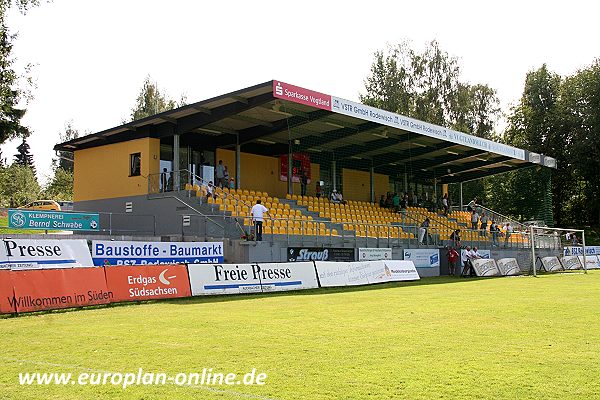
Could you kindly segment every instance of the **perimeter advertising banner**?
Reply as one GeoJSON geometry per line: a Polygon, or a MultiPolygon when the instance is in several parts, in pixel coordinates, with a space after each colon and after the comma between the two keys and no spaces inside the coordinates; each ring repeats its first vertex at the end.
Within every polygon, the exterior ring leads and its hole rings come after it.
{"type": "Polygon", "coordinates": [[[191,287],[192,295],[236,294],[243,293],[254,293],[318,288],[314,265],[312,262],[297,262],[295,263],[271,263],[249,264],[218,264],[208,265],[204,264],[188,265],[188,270],[191,287]]]}
{"type": "MultiPolygon", "coordinates": [[[[564,247],[564,250],[563,255],[566,256],[574,256],[583,255],[583,247],[581,246],[566,246],[568,247],[564,247]]],[[[600,255],[600,246],[586,246],[586,256],[589,255],[600,255]]]]}
{"type": "Polygon", "coordinates": [[[396,281],[421,279],[420,278],[413,263],[409,261],[377,261],[337,262],[317,261],[315,264],[320,284],[323,287],[351,286],[396,281]]]}
{"type": "MultiPolygon", "coordinates": [[[[598,257],[595,255],[586,255],[585,263],[586,267],[586,269],[599,269],[600,267],[598,260],[598,257]]],[[[581,265],[584,265],[583,255],[580,255],[579,258],[581,265]]]]}
{"type": "Polygon", "coordinates": [[[404,249],[404,260],[412,261],[417,268],[431,268],[440,267],[440,258],[438,249],[404,249]]]}
{"type": "Polygon", "coordinates": [[[10,271],[12,283],[14,288],[14,299],[9,302],[15,307],[17,312],[26,312],[64,308],[78,307],[110,303],[114,296],[107,288],[104,272],[104,268],[71,268],[67,269],[50,269],[15,271],[10,271]]]}
{"type": "Polygon", "coordinates": [[[481,258],[483,259],[475,259],[471,261],[474,269],[477,276],[483,277],[492,276],[500,276],[500,272],[496,264],[495,260],[491,259],[487,259],[481,258]]]}
{"type": "Polygon", "coordinates": [[[358,248],[358,261],[382,260],[392,260],[392,248],[358,248]]]}
{"type": "Polygon", "coordinates": [[[514,258],[504,258],[496,261],[496,264],[501,275],[508,276],[520,275],[521,271],[516,259],[514,258]]]}
{"type": "Polygon", "coordinates": [[[100,225],[100,218],[98,213],[82,213],[38,210],[8,209],[8,217],[9,227],[21,229],[46,230],[90,231],[99,231],[100,225]]]}
{"type": "Polygon", "coordinates": [[[541,260],[542,264],[546,271],[550,272],[553,271],[561,270],[563,269],[561,264],[557,257],[553,256],[551,257],[545,257],[541,258],[541,260]]]}
{"type": "Polygon", "coordinates": [[[145,266],[114,266],[105,268],[107,285],[108,289],[113,293],[114,301],[132,301],[187,297],[191,296],[190,288],[187,271],[185,265],[147,265],[145,266]]]}
{"type": "Polygon", "coordinates": [[[355,248],[324,248],[302,247],[288,247],[287,256],[287,261],[292,262],[319,261],[343,261],[347,262],[351,261],[355,261],[355,248]]]}
{"type": "Polygon", "coordinates": [[[92,241],[92,256],[94,265],[100,266],[113,265],[143,265],[217,263],[223,262],[223,242],[150,242],[128,241],[92,241]]]}
{"type": "Polygon", "coordinates": [[[26,269],[63,268],[86,267],[90,267],[94,265],[91,259],[86,239],[76,240],[38,239],[3,239],[3,243],[0,247],[0,264],[5,268],[9,268],[13,270],[26,269]]]}
{"type": "Polygon", "coordinates": [[[10,270],[0,270],[0,314],[8,313],[12,313],[16,312],[14,305],[13,285],[12,283],[10,270]]]}
{"type": "Polygon", "coordinates": [[[578,256],[564,256],[561,258],[561,262],[565,270],[575,270],[580,269],[582,268],[582,264],[579,259],[578,256]]]}

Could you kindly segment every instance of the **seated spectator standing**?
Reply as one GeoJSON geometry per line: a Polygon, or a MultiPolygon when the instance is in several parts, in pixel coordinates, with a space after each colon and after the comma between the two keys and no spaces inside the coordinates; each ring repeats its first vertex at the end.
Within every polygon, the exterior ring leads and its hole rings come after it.
{"type": "Polygon", "coordinates": [[[482,214],[480,218],[480,236],[487,236],[487,230],[488,218],[484,211],[482,214]]]}
{"type": "Polygon", "coordinates": [[[472,229],[477,231],[479,219],[479,216],[476,210],[474,209],[473,209],[471,217],[472,229]]]}
{"type": "Polygon", "coordinates": [[[492,246],[496,247],[497,246],[499,245],[498,238],[499,231],[500,231],[494,220],[493,220],[491,224],[489,229],[491,234],[492,240],[492,246]]]}
{"type": "Polygon", "coordinates": [[[505,238],[504,240],[505,244],[505,248],[506,246],[507,248],[510,237],[511,236],[513,232],[513,227],[509,224],[511,223],[507,222],[505,228],[505,238]]]}
{"type": "Polygon", "coordinates": [[[379,201],[379,205],[381,208],[385,208],[385,196],[383,195],[381,195],[381,197],[379,201]]]}
{"type": "Polygon", "coordinates": [[[399,193],[394,193],[392,200],[392,204],[395,212],[398,212],[400,208],[400,198],[398,194],[399,193]]]}
{"type": "Polygon", "coordinates": [[[251,209],[251,213],[255,226],[256,241],[262,241],[262,234],[263,230],[262,228],[264,217],[264,213],[268,213],[268,209],[261,204],[261,200],[259,198],[251,209]]]}
{"type": "Polygon", "coordinates": [[[206,186],[207,196],[207,202],[209,198],[212,197],[213,199],[216,198],[215,188],[212,181],[209,181],[208,185],[206,186]]]}
{"type": "Polygon", "coordinates": [[[444,211],[444,215],[448,215],[449,210],[448,193],[444,193],[444,195],[442,199],[442,206],[444,211]]]}
{"type": "Polygon", "coordinates": [[[215,173],[216,181],[216,186],[223,188],[225,185],[225,168],[222,160],[219,160],[218,164],[216,167],[215,173]]]}

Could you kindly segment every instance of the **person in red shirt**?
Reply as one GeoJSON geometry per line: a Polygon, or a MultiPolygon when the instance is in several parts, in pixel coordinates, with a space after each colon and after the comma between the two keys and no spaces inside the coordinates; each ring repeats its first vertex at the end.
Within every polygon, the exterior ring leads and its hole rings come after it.
{"type": "Polygon", "coordinates": [[[451,247],[448,250],[448,257],[449,275],[452,275],[451,276],[455,274],[455,266],[460,256],[459,255],[455,248],[451,247]]]}

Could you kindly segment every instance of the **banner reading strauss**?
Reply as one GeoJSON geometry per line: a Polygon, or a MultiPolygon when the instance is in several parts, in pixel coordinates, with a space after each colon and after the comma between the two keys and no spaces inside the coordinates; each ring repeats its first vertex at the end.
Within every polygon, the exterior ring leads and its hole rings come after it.
{"type": "Polygon", "coordinates": [[[159,264],[183,264],[216,263],[223,262],[223,242],[145,242],[123,241],[93,241],[92,246],[92,256],[94,264],[99,266],[106,265],[136,265],[159,264]]]}

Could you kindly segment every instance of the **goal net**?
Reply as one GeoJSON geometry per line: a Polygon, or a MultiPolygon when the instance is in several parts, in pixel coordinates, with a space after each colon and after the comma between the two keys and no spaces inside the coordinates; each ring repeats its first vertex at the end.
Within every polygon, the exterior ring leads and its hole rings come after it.
{"type": "Polygon", "coordinates": [[[534,276],[541,272],[559,272],[581,270],[587,273],[588,269],[600,269],[600,260],[598,256],[600,253],[595,246],[589,247],[585,245],[585,235],[583,230],[530,226],[529,231],[531,247],[532,267],[531,271],[534,276]]]}

